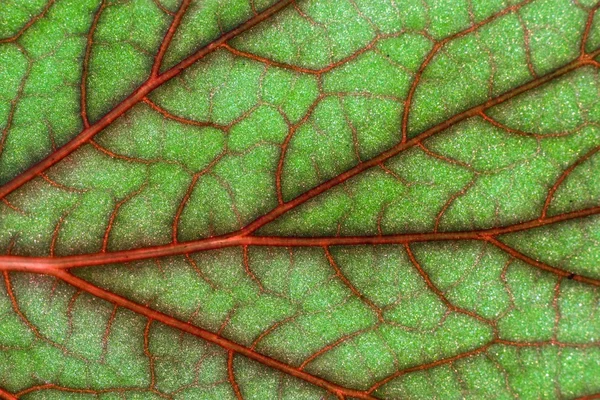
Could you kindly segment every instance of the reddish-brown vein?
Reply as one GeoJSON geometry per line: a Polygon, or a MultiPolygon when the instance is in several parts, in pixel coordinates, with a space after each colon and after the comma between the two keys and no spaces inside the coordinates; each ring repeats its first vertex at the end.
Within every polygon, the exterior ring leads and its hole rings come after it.
{"type": "Polygon", "coordinates": [[[39,162],[0,187],[0,198],[3,198],[28,182],[38,175],[59,162],[83,145],[129,110],[155,89],[177,76],[199,60],[218,49],[223,44],[267,19],[290,4],[294,0],[280,0],[274,4],[237,27],[227,32],[195,53],[162,74],[148,78],[141,86],[98,121],[78,134],[74,138],[39,162]]]}
{"type": "Polygon", "coordinates": [[[600,393],[595,394],[579,397],[575,400],[591,400],[600,399],[600,393]]]}
{"type": "Polygon", "coordinates": [[[456,306],[451,302],[447,298],[443,292],[435,285],[429,276],[426,272],[422,267],[414,255],[408,243],[405,243],[404,246],[407,254],[411,262],[422,278],[425,282],[427,286],[444,304],[449,310],[469,316],[475,319],[488,325],[494,325],[491,321],[486,319],[482,317],[477,314],[465,309],[456,306]]]}
{"type": "Polygon", "coordinates": [[[373,328],[369,328],[357,331],[344,336],[332,343],[328,344],[306,358],[298,368],[300,370],[304,370],[308,364],[315,360],[315,359],[328,352],[340,345],[346,342],[352,338],[372,329],[373,328]]]}
{"type": "Polygon", "coordinates": [[[5,198],[1,200],[5,205],[14,211],[19,213],[23,215],[25,215],[25,212],[22,210],[13,205],[13,204],[6,199],[5,198]]]}
{"type": "Polygon", "coordinates": [[[181,117],[173,114],[167,110],[161,107],[155,103],[147,97],[144,97],[142,100],[155,111],[159,113],[164,117],[168,119],[176,121],[184,124],[197,126],[202,127],[212,127],[218,129],[227,129],[227,126],[219,125],[215,123],[206,121],[197,121],[181,117]]]}
{"type": "Polygon", "coordinates": [[[172,226],[172,243],[178,243],[178,229],[180,217],[189,199],[198,179],[199,179],[200,175],[195,173],[186,192],[176,212],[172,226]]]}
{"type": "Polygon", "coordinates": [[[234,357],[235,353],[233,350],[229,350],[228,353],[227,369],[228,371],[228,378],[234,392],[238,400],[244,400],[240,390],[239,386],[236,381],[234,371],[234,357]]]}
{"type": "Polygon", "coordinates": [[[39,384],[41,385],[36,385],[23,390],[17,393],[18,398],[30,393],[45,390],[52,390],[70,393],[89,394],[98,395],[108,393],[118,393],[122,394],[130,392],[136,392],[143,393],[149,391],[163,398],[171,399],[172,398],[160,392],[141,388],[126,388],[104,389],[92,390],[94,389],[73,388],[52,384],[39,384]]]}
{"type": "Polygon", "coordinates": [[[164,56],[166,53],[172,40],[191,1],[192,0],[183,0],[177,12],[174,17],[170,26],[161,44],[158,52],[155,58],[151,71],[151,77],[158,77],[160,69],[164,56]]]}
{"type": "Polygon", "coordinates": [[[500,241],[491,237],[487,240],[513,257],[535,267],[552,273],[561,277],[565,277],[569,279],[589,284],[596,286],[600,286],[600,280],[595,279],[572,273],[549,265],[534,259],[522,253],[500,241]]]}
{"type": "Polygon", "coordinates": [[[82,193],[86,191],[84,190],[66,186],[57,182],[44,173],[41,173],[40,176],[42,179],[52,186],[65,191],[69,192],[78,193],[82,193]]]}
{"type": "Polygon", "coordinates": [[[158,8],[163,12],[166,14],[173,16],[175,16],[175,12],[172,11],[168,9],[161,4],[160,0],[153,0],[153,1],[158,8]]]}
{"type": "Polygon", "coordinates": [[[383,314],[381,308],[375,304],[367,297],[360,292],[344,274],[339,267],[328,247],[324,246],[325,255],[329,263],[334,270],[336,275],[348,289],[366,305],[376,314],[377,318],[380,322],[384,322],[383,314]]]}
{"type": "Polygon", "coordinates": [[[178,230],[180,218],[183,211],[192,193],[199,178],[205,174],[213,168],[222,158],[226,154],[223,152],[212,161],[204,169],[193,174],[192,179],[184,196],[177,209],[172,225],[172,243],[178,243],[178,230]]]}
{"type": "Polygon", "coordinates": [[[525,342],[521,342],[496,338],[490,344],[495,344],[522,348],[529,347],[538,348],[548,346],[554,346],[563,348],[570,347],[582,349],[596,348],[600,346],[600,344],[592,342],[590,343],[577,343],[561,342],[554,339],[543,341],[525,342]]]}
{"type": "Polygon", "coordinates": [[[100,359],[100,363],[104,363],[108,347],[108,341],[110,334],[112,326],[116,317],[117,312],[119,307],[115,304],[112,311],[110,316],[106,325],[106,328],[102,338],[102,353],[100,359]]]}
{"type": "Polygon", "coordinates": [[[51,237],[50,252],[50,257],[54,257],[55,253],[56,242],[57,242],[60,230],[65,218],[68,213],[64,213],[59,219],[56,225],[51,237]]]}
{"type": "Polygon", "coordinates": [[[361,173],[366,170],[379,165],[407,149],[419,144],[423,140],[436,134],[468,118],[478,115],[483,111],[500,104],[519,95],[542,85],[565,74],[590,63],[589,58],[579,58],[554,71],[506,92],[483,103],[457,114],[417,135],[405,142],[401,142],[375,157],[365,161],[327,181],[307,191],[286,203],[281,204],[248,225],[242,230],[243,234],[249,234],[293,209],[313,198],[361,173]]]}
{"type": "MultiPolygon", "coordinates": [[[[144,329],[143,338],[143,349],[145,356],[149,359],[150,381],[150,388],[151,390],[155,389],[156,382],[155,369],[155,360],[149,349],[149,335],[151,326],[153,319],[149,317],[144,329]]],[[[118,303],[113,303],[116,305],[118,303]]]]}
{"type": "Polygon", "coordinates": [[[295,368],[289,365],[264,355],[216,334],[147,307],[96,286],[63,270],[53,270],[51,274],[67,283],[92,295],[146,317],[150,320],[156,321],[191,334],[223,348],[254,360],[264,365],[278,370],[282,372],[323,388],[333,393],[341,393],[355,398],[375,400],[374,397],[363,392],[343,387],[295,368]]]}
{"type": "Polygon", "coordinates": [[[600,3],[598,3],[589,11],[588,16],[582,37],[580,45],[580,57],[584,57],[586,54],[585,48],[587,43],[593,22],[595,14],[600,7],[600,3]]]}
{"type": "Polygon", "coordinates": [[[445,213],[455,200],[464,195],[476,182],[476,177],[471,181],[459,191],[453,194],[446,202],[436,217],[434,227],[434,232],[437,232],[442,218],[445,213]]]}
{"type": "Polygon", "coordinates": [[[250,349],[255,349],[258,344],[267,336],[273,332],[273,331],[287,323],[292,321],[298,317],[298,315],[293,315],[293,316],[283,319],[285,320],[278,321],[273,324],[268,328],[261,333],[260,334],[252,343],[250,347],[250,349]]]}
{"type": "Polygon", "coordinates": [[[246,273],[258,286],[260,291],[264,293],[265,289],[261,281],[256,276],[252,270],[250,266],[249,257],[248,246],[243,246],[243,261],[244,269],[246,273]]]}
{"type": "Polygon", "coordinates": [[[538,76],[534,68],[532,61],[531,55],[530,36],[530,32],[525,23],[520,13],[516,13],[518,19],[523,31],[524,39],[525,52],[526,58],[526,62],[529,72],[533,78],[538,76]]]}
{"type": "Polygon", "coordinates": [[[0,398],[4,399],[5,400],[18,400],[18,397],[8,392],[1,388],[0,389],[0,398]]]}
{"type": "Polygon", "coordinates": [[[67,338],[71,336],[73,331],[73,321],[72,316],[74,307],[77,300],[82,293],[82,291],[81,290],[77,290],[73,295],[69,301],[67,305],[67,308],[65,313],[67,317],[67,323],[68,327],[66,336],[67,338]]]}
{"type": "Polygon", "coordinates": [[[101,250],[99,251],[102,253],[106,253],[108,246],[109,237],[115,221],[117,215],[121,207],[127,202],[142,192],[146,186],[146,182],[136,191],[129,194],[121,200],[117,202],[110,216],[104,233],[101,250]]]}
{"type": "Polygon", "coordinates": [[[495,119],[489,116],[482,110],[479,114],[483,119],[492,125],[496,127],[509,133],[512,133],[521,136],[529,137],[537,139],[542,139],[552,137],[560,137],[569,135],[573,133],[573,131],[569,131],[558,133],[536,134],[537,133],[527,132],[512,128],[506,125],[501,123],[495,119]]]}
{"type": "Polygon", "coordinates": [[[555,285],[553,293],[552,308],[554,309],[555,313],[552,341],[557,342],[559,325],[561,317],[559,301],[563,277],[559,277],[555,285]]]}
{"type": "Polygon", "coordinates": [[[372,393],[384,385],[395,379],[408,373],[427,370],[444,365],[449,364],[462,359],[473,357],[486,352],[492,345],[500,345],[516,347],[540,347],[549,346],[568,347],[585,348],[598,347],[598,343],[587,344],[567,343],[559,342],[554,340],[539,342],[518,342],[506,340],[498,338],[495,338],[485,344],[472,350],[465,352],[443,359],[434,361],[430,363],[422,364],[399,370],[376,383],[367,390],[367,393],[372,393]]]}
{"type": "Polygon", "coordinates": [[[227,43],[224,43],[220,46],[237,56],[246,58],[274,67],[291,70],[296,72],[317,75],[321,75],[330,71],[338,67],[354,60],[358,57],[371,49],[376,45],[378,41],[384,38],[394,36],[392,35],[378,35],[363,47],[356,51],[352,54],[338,61],[332,63],[320,69],[312,69],[275,61],[270,59],[236,49],[227,43]]]}
{"type": "Polygon", "coordinates": [[[89,68],[89,60],[90,60],[93,42],[93,36],[97,27],[101,14],[107,5],[106,0],[103,0],[95,15],[90,29],[87,36],[87,41],[85,54],[83,62],[83,67],[80,88],[80,111],[83,123],[85,128],[89,128],[90,126],[89,120],[87,114],[87,83],[89,68]]]}
{"type": "Polygon", "coordinates": [[[436,43],[430,51],[423,62],[420,66],[410,87],[405,103],[404,111],[402,119],[402,128],[401,126],[402,138],[401,143],[405,143],[408,139],[408,122],[413,98],[421,79],[423,73],[437,53],[449,42],[453,40],[464,36],[477,30],[495,20],[511,12],[517,11],[522,7],[533,0],[527,0],[509,7],[477,23],[462,31],[456,33],[436,43]]]}
{"type": "MultiPolygon", "coordinates": [[[[0,256],[0,270],[7,270],[40,273],[50,270],[128,262],[159,257],[179,255],[214,249],[239,246],[310,247],[397,244],[432,241],[489,240],[497,236],[547,226],[552,224],[590,216],[600,214],[600,205],[582,210],[556,215],[542,219],[535,219],[511,225],[489,229],[466,231],[417,233],[376,236],[295,237],[249,236],[237,233],[181,243],[111,252],[55,257],[35,257],[4,255],[0,256]]],[[[563,275],[570,275],[563,270],[563,275]]]]}
{"type": "Polygon", "coordinates": [[[415,366],[400,370],[376,383],[367,390],[367,393],[372,393],[382,386],[396,378],[411,372],[426,370],[443,365],[452,363],[461,359],[475,356],[484,352],[493,344],[491,342],[476,349],[450,357],[425,364],[415,366]]]}
{"type": "Polygon", "coordinates": [[[20,309],[15,295],[13,290],[12,285],[8,271],[3,272],[4,281],[7,293],[9,298],[14,312],[16,313],[20,320],[24,322],[27,326],[34,334],[37,338],[43,338],[36,326],[33,325],[25,316],[20,309]]]}
{"type": "Polygon", "coordinates": [[[89,142],[95,149],[104,154],[112,158],[119,159],[129,162],[135,162],[145,164],[151,164],[152,161],[140,158],[131,157],[120,154],[115,153],[104,147],[95,141],[92,138],[89,142]]]}
{"type": "Polygon", "coordinates": [[[546,198],[541,214],[542,219],[546,218],[547,212],[550,205],[558,188],[571,173],[573,170],[586,161],[599,151],[600,151],[600,146],[597,146],[588,152],[578,159],[566,169],[563,172],[550,189],[546,198]]]}
{"type": "Polygon", "coordinates": [[[49,0],[48,2],[41,12],[32,18],[14,35],[10,37],[0,39],[0,44],[13,42],[17,40],[37,21],[45,16],[51,7],[55,2],[55,0],[49,0]]]}
{"type": "Polygon", "coordinates": [[[60,350],[65,354],[73,354],[65,347],[52,341],[43,335],[39,330],[25,315],[21,310],[16,298],[12,285],[8,271],[4,271],[3,276],[7,294],[11,303],[12,308],[15,313],[19,318],[32,332],[36,338],[47,343],[56,348],[60,350]]]}
{"type": "Polygon", "coordinates": [[[312,103],[308,108],[306,112],[298,122],[294,124],[290,124],[286,117],[286,121],[290,127],[287,135],[281,146],[281,151],[275,176],[278,201],[280,205],[284,203],[282,185],[282,178],[286,155],[290,143],[297,129],[307,121],[310,117],[319,103],[325,96],[321,93],[312,103]]]}
{"type": "MultiPolygon", "coordinates": [[[[0,155],[4,150],[4,146],[10,129],[13,121],[19,99],[21,99],[27,79],[31,71],[32,66],[32,62],[29,58],[27,68],[23,77],[20,82],[14,99],[10,103],[10,108],[7,119],[6,125],[2,131],[0,138],[0,155]]],[[[21,52],[25,53],[24,49],[20,48],[21,52]]]]}

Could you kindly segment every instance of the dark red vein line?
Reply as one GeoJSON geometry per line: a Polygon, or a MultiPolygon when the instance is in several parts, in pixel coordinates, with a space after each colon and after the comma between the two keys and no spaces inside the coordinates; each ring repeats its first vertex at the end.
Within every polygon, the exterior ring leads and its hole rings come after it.
{"type": "Polygon", "coordinates": [[[563,172],[554,184],[550,189],[546,198],[541,214],[541,218],[545,218],[547,214],[547,211],[550,206],[556,192],[560,186],[564,181],[571,173],[575,169],[590,158],[600,150],[600,146],[597,146],[577,160],[566,169],[563,172]]]}
{"type": "Polygon", "coordinates": [[[286,203],[279,205],[266,214],[258,218],[241,231],[245,234],[249,234],[293,209],[313,198],[361,173],[366,170],[382,164],[386,161],[407,149],[417,145],[422,141],[462,121],[480,114],[487,109],[505,102],[523,93],[541,86],[582,66],[589,65],[592,60],[588,57],[576,59],[552,72],[532,80],[527,83],[508,91],[481,104],[459,113],[419,134],[406,142],[401,142],[375,157],[363,162],[327,181],[309,190],[286,203]]]}
{"type": "Polygon", "coordinates": [[[37,257],[4,255],[0,256],[0,270],[42,273],[49,269],[62,269],[128,262],[159,257],[172,256],[228,247],[243,246],[310,247],[398,244],[433,241],[488,240],[497,236],[546,226],[552,224],[600,214],[600,205],[582,210],[557,215],[543,219],[536,219],[512,225],[497,228],[469,231],[416,233],[376,236],[301,237],[248,236],[233,234],[187,242],[112,252],[55,257],[37,257]]]}
{"type": "Polygon", "coordinates": [[[494,343],[491,342],[473,350],[444,359],[439,360],[426,364],[424,364],[400,370],[378,382],[366,391],[371,393],[392,380],[408,373],[425,370],[447,364],[449,364],[464,358],[469,358],[485,352],[494,343]]]}
{"type": "Polygon", "coordinates": [[[17,40],[36,22],[40,19],[44,17],[51,7],[55,2],[55,0],[49,0],[43,10],[37,15],[32,18],[14,35],[10,37],[0,39],[0,44],[13,42],[17,40]]]}
{"type": "Polygon", "coordinates": [[[254,360],[262,364],[325,389],[332,393],[341,393],[355,398],[375,400],[376,398],[363,392],[343,387],[305,372],[279,361],[259,353],[249,348],[224,338],[216,334],[170,316],[105,290],[62,270],[54,270],[52,275],[77,288],[97,297],[121,307],[126,308],[138,314],[193,335],[226,349],[254,360]]]}
{"type": "Polygon", "coordinates": [[[234,371],[234,357],[235,353],[232,349],[228,353],[228,363],[227,361],[228,378],[233,390],[238,400],[244,400],[240,390],[239,386],[236,381],[234,371]]]}
{"type": "Polygon", "coordinates": [[[562,277],[596,286],[600,286],[600,280],[595,279],[569,272],[549,265],[534,259],[522,253],[500,241],[494,238],[489,238],[488,241],[515,258],[525,262],[540,269],[547,271],[562,277]]]}
{"type": "Polygon", "coordinates": [[[177,76],[192,65],[217,49],[223,44],[267,19],[290,4],[294,0],[281,0],[237,27],[226,33],[162,74],[157,76],[152,76],[129,96],[93,125],[83,130],[71,140],[39,162],[0,187],[0,200],[68,156],[83,145],[142,100],[146,96],[161,85],[177,76]]]}
{"type": "Polygon", "coordinates": [[[402,135],[402,143],[406,142],[408,138],[408,126],[412,101],[413,98],[423,73],[431,61],[446,44],[453,40],[464,36],[477,30],[495,20],[511,12],[516,12],[525,5],[531,2],[533,0],[527,0],[509,7],[489,17],[484,20],[472,25],[468,28],[462,31],[456,33],[436,43],[427,55],[425,59],[419,68],[409,90],[409,92],[406,100],[403,114],[401,131],[402,135]]]}
{"type": "Polygon", "coordinates": [[[158,52],[155,58],[151,71],[151,77],[156,77],[159,75],[159,71],[162,64],[163,59],[176,32],[186,11],[190,4],[191,0],[183,0],[161,44],[158,52]]]}
{"type": "Polygon", "coordinates": [[[12,394],[0,388],[0,398],[6,400],[18,400],[18,398],[12,394]]]}
{"type": "Polygon", "coordinates": [[[100,17],[107,4],[105,0],[103,0],[95,15],[90,29],[87,36],[86,50],[83,62],[82,76],[80,86],[80,112],[85,129],[90,127],[89,120],[87,114],[87,85],[89,62],[91,55],[93,40],[93,36],[97,27],[100,17]]]}

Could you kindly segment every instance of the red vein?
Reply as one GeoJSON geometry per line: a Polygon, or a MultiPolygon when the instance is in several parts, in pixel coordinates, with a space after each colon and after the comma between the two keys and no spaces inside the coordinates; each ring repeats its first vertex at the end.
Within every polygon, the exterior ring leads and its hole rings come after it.
{"type": "Polygon", "coordinates": [[[249,234],[293,209],[313,198],[361,173],[366,170],[379,165],[407,149],[419,144],[423,140],[449,128],[454,125],[473,116],[480,115],[482,111],[505,102],[525,92],[538,87],[574,70],[590,63],[589,58],[575,60],[552,72],[537,78],[506,92],[483,103],[457,114],[442,122],[428,129],[420,134],[405,142],[401,142],[375,157],[363,162],[327,181],[307,191],[286,203],[281,204],[248,225],[242,230],[244,234],[249,234]]]}
{"type": "Polygon", "coordinates": [[[579,397],[575,400],[591,400],[600,399],[600,393],[595,394],[579,397]]]}
{"type": "Polygon", "coordinates": [[[537,74],[533,65],[532,60],[531,54],[530,37],[530,32],[525,23],[521,15],[522,14],[517,13],[517,17],[521,26],[523,30],[525,50],[526,59],[526,63],[529,71],[532,77],[536,77],[537,74]]]}
{"type": "Polygon", "coordinates": [[[332,63],[320,69],[312,69],[285,63],[278,62],[273,60],[250,53],[242,51],[230,46],[228,43],[223,43],[221,47],[237,56],[246,58],[274,67],[291,70],[296,72],[317,75],[321,75],[349,62],[352,61],[358,57],[371,49],[376,45],[378,41],[384,38],[394,36],[392,35],[378,35],[363,47],[352,54],[338,61],[332,63]]]}
{"type": "Polygon", "coordinates": [[[42,179],[52,186],[65,191],[77,193],[83,193],[86,191],[79,189],[75,188],[66,186],[53,180],[49,176],[44,173],[43,173],[39,175],[42,179]]]}
{"type": "Polygon", "coordinates": [[[558,188],[571,173],[573,170],[586,161],[599,151],[600,151],[600,146],[597,146],[581,157],[574,163],[569,166],[560,176],[554,184],[550,189],[546,198],[541,214],[541,219],[546,218],[547,212],[550,205],[558,188]]]}
{"type": "MultiPolygon", "coordinates": [[[[10,110],[7,118],[6,125],[2,131],[0,138],[0,156],[4,150],[4,146],[16,112],[17,105],[23,94],[26,82],[32,68],[32,61],[28,58],[28,64],[25,73],[20,81],[15,97],[10,103],[10,110]]],[[[20,47],[21,52],[24,53],[25,51],[20,47]]]]}
{"type": "Polygon", "coordinates": [[[585,48],[587,43],[593,22],[595,14],[600,7],[600,3],[598,3],[589,11],[588,16],[582,37],[580,48],[580,54],[583,58],[586,54],[585,48]]]}
{"type": "Polygon", "coordinates": [[[160,68],[162,64],[163,59],[168,49],[172,39],[175,34],[188,7],[191,1],[192,0],[183,0],[180,7],[175,15],[171,24],[162,42],[153,64],[151,72],[151,76],[154,77],[158,76],[160,68]]]}
{"type": "Polygon", "coordinates": [[[328,247],[324,246],[325,255],[329,263],[334,270],[336,275],[342,282],[345,286],[349,288],[352,293],[357,297],[375,313],[377,317],[380,322],[384,322],[382,310],[367,297],[361,293],[343,273],[335,260],[328,247]]]}
{"type": "Polygon", "coordinates": [[[345,335],[336,341],[325,346],[320,349],[305,359],[302,363],[297,369],[301,370],[305,369],[307,365],[322,355],[330,351],[340,345],[347,342],[350,339],[372,329],[373,328],[369,328],[358,331],[345,335]]]}
{"type": "Polygon", "coordinates": [[[0,187],[0,198],[3,198],[28,182],[72,153],[87,142],[138,103],[152,91],[180,74],[196,62],[217,49],[223,44],[267,19],[290,4],[294,0],[280,0],[270,7],[261,12],[237,27],[229,31],[162,74],[157,76],[152,76],[130,95],[94,124],[82,131],[71,140],[39,162],[0,187]]]}
{"type": "Polygon", "coordinates": [[[407,254],[411,262],[428,287],[444,304],[449,310],[467,315],[479,321],[489,325],[493,325],[490,320],[483,318],[477,314],[462,308],[456,306],[451,302],[447,298],[443,292],[433,283],[429,276],[422,267],[414,255],[408,243],[407,242],[404,246],[407,254]]]}
{"type": "Polygon", "coordinates": [[[455,200],[464,195],[476,182],[477,175],[465,186],[459,191],[453,194],[446,202],[436,217],[434,227],[434,232],[438,232],[439,225],[445,213],[455,200]]]}
{"type": "Polygon", "coordinates": [[[600,280],[594,279],[569,272],[546,264],[530,257],[494,238],[489,238],[488,241],[504,251],[513,257],[525,262],[535,267],[552,273],[556,275],[577,281],[590,284],[596,286],[600,286],[600,280]]]}
{"type": "Polygon", "coordinates": [[[145,306],[98,287],[63,270],[53,270],[52,274],[67,283],[92,295],[134,312],[138,314],[193,335],[219,346],[229,351],[234,352],[254,360],[264,365],[278,370],[282,372],[323,388],[333,393],[341,393],[355,398],[375,400],[375,398],[363,392],[343,387],[290,366],[284,363],[259,353],[249,348],[224,338],[218,335],[145,306]]]}
{"type": "Polygon", "coordinates": [[[227,364],[228,376],[229,381],[235,394],[237,399],[239,400],[243,400],[243,397],[240,390],[239,386],[236,381],[234,373],[234,366],[233,364],[235,352],[231,349],[228,353],[228,360],[227,364]]]}
{"type": "Polygon", "coordinates": [[[18,400],[18,398],[12,394],[0,388],[0,398],[4,399],[5,400],[18,400]]]}
{"type": "Polygon", "coordinates": [[[475,31],[498,18],[503,16],[511,12],[515,11],[534,0],[527,0],[509,7],[473,25],[466,29],[448,37],[436,43],[430,51],[416,73],[415,77],[409,91],[405,104],[402,120],[402,139],[401,143],[405,143],[408,139],[408,123],[412,100],[424,71],[429,65],[431,61],[435,56],[448,42],[466,35],[475,31]]]}
{"type": "Polygon", "coordinates": [[[90,29],[87,36],[86,50],[83,62],[83,66],[82,77],[80,87],[80,111],[84,126],[86,129],[90,126],[87,114],[87,84],[89,61],[93,43],[93,36],[97,27],[100,16],[107,5],[105,0],[103,0],[95,15],[90,29]]]}
{"type": "Polygon", "coordinates": [[[426,364],[424,364],[400,370],[378,382],[369,388],[367,392],[371,393],[392,380],[408,373],[430,369],[439,366],[452,363],[461,359],[475,356],[484,352],[493,344],[489,343],[473,350],[463,353],[447,358],[439,360],[426,364]]]}
{"type": "Polygon", "coordinates": [[[106,325],[105,331],[103,335],[102,342],[102,352],[100,360],[101,363],[104,363],[108,347],[108,341],[115,318],[118,310],[118,306],[114,305],[113,309],[106,325]]]}
{"type": "Polygon", "coordinates": [[[0,270],[5,270],[40,273],[57,268],[62,269],[118,263],[161,257],[179,255],[208,250],[239,246],[306,247],[398,244],[417,242],[436,241],[489,240],[495,236],[537,228],[574,219],[600,214],[600,206],[585,209],[553,216],[495,228],[469,231],[415,233],[378,236],[295,237],[257,236],[248,236],[237,233],[187,242],[112,252],[83,254],[58,257],[36,257],[4,255],[0,256],[0,270]]]}
{"type": "Polygon", "coordinates": [[[169,15],[174,16],[175,16],[175,13],[169,10],[161,4],[160,0],[153,0],[153,1],[158,8],[163,12],[169,15]]]}
{"type": "Polygon", "coordinates": [[[17,40],[36,22],[40,19],[44,17],[52,5],[54,4],[55,0],[49,0],[46,5],[40,13],[32,18],[14,35],[10,37],[6,38],[0,39],[0,44],[5,43],[13,42],[17,40]]]}
{"type": "Polygon", "coordinates": [[[256,283],[259,288],[260,292],[264,292],[265,290],[264,285],[263,287],[262,283],[256,276],[250,267],[249,257],[248,250],[248,246],[243,246],[243,263],[246,274],[254,281],[256,282],[256,283]]]}
{"type": "Polygon", "coordinates": [[[292,125],[288,123],[290,125],[288,133],[284,141],[281,146],[281,151],[275,176],[276,182],[276,189],[279,205],[284,204],[282,185],[282,176],[287,152],[289,144],[294,136],[297,129],[307,121],[313,113],[317,106],[324,97],[321,93],[311,104],[302,118],[296,123],[292,125]]]}
{"type": "Polygon", "coordinates": [[[202,127],[213,127],[217,129],[226,129],[226,126],[219,125],[215,123],[202,121],[197,121],[189,119],[184,118],[173,114],[158,105],[145,96],[142,101],[149,105],[153,110],[159,113],[164,117],[168,119],[176,121],[184,124],[197,126],[202,127]]]}
{"type": "Polygon", "coordinates": [[[179,223],[180,217],[192,193],[197,181],[201,175],[198,174],[194,174],[186,192],[176,212],[172,226],[172,243],[178,243],[178,233],[179,223]]]}
{"type": "Polygon", "coordinates": [[[109,237],[115,221],[117,215],[120,209],[123,205],[134,197],[138,195],[143,191],[146,186],[146,182],[136,191],[129,194],[124,198],[118,202],[116,204],[110,216],[104,234],[100,253],[106,253],[108,246],[109,237]]]}
{"type": "MultiPolygon", "coordinates": [[[[155,369],[155,360],[149,349],[149,335],[151,326],[153,319],[149,317],[144,330],[143,337],[143,349],[145,356],[149,359],[150,379],[150,388],[155,389],[156,382],[155,369]]],[[[84,288],[80,290],[85,290],[84,288]]]]}

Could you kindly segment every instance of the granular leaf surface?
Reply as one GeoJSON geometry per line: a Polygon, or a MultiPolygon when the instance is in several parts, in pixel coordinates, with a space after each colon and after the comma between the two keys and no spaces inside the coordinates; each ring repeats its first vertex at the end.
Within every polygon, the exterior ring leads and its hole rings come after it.
{"type": "Polygon", "coordinates": [[[597,398],[600,390],[600,11],[596,0],[122,0],[4,0],[0,10],[0,399],[19,399],[577,399],[597,398]]]}

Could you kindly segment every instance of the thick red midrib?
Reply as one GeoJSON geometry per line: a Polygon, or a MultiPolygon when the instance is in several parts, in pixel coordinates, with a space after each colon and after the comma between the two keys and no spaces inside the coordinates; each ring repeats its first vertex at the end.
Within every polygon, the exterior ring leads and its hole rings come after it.
{"type": "Polygon", "coordinates": [[[508,226],[479,230],[448,232],[434,232],[399,234],[395,235],[316,237],[284,237],[262,236],[243,236],[238,233],[188,242],[172,243],[166,245],[111,252],[104,252],[57,257],[39,257],[0,255],[0,270],[6,270],[37,273],[44,273],[46,269],[58,268],[62,269],[127,262],[167,256],[172,256],[222,248],[247,245],[254,246],[300,247],[358,245],[402,244],[415,242],[465,240],[487,240],[491,237],[542,227],[552,224],[600,214],[600,206],[557,215],[543,219],[536,219],[508,226]]]}
{"type": "Polygon", "coordinates": [[[335,384],[262,354],[216,334],[180,320],[132,301],[96,286],[65,271],[59,270],[54,270],[52,275],[77,288],[97,297],[121,307],[126,308],[138,314],[172,327],[191,334],[221,347],[252,359],[264,365],[275,369],[323,388],[331,392],[361,399],[377,400],[376,398],[361,391],[349,389],[335,384]]]}
{"type": "Polygon", "coordinates": [[[18,398],[12,394],[0,388],[0,399],[7,400],[18,400],[18,398]]]}
{"type": "Polygon", "coordinates": [[[194,54],[160,75],[151,77],[129,96],[93,125],[83,130],[70,141],[41,161],[20,174],[0,188],[0,200],[22,186],[65,158],[87,142],[138,103],[146,96],[161,85],[177,76],[199,60],[218,49],[221,45],[267,19],[293,2],[295,0],[280,0],[272,6],[266,9],[241,25],[226,33],[194,54]]]}

